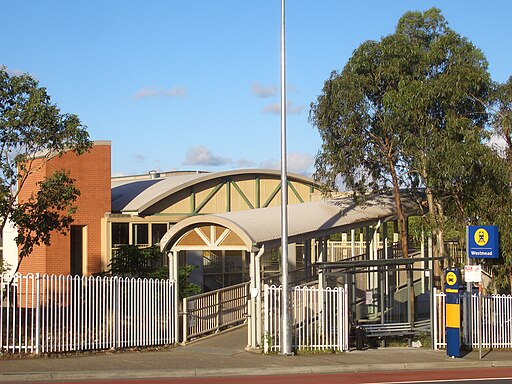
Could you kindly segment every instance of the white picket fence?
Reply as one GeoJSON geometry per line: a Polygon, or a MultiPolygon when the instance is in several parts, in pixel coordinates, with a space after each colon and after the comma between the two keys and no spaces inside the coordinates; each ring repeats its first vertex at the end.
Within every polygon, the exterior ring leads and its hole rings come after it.
{"type": "Polygon", "coordinates": [[[25,276],[16,274],[11,285],[9,276],[0,276],[1,309],[0,314],[0,352],[13,353],[44,353],[152,346],[176,343],[175,326],[175,284],[167,280],[119,278],[115,277],[82,277],[29,274],[25,276]]]}
{"type": "Polygon", "coordinates": [[[435,349],[446,348],[446,321],[445,300],[446,296],[445,293],[441,292],[434,288],[433,293],[434,300],[432,317],[433,321],[433,325],[432,329],[433,347],[435,349]]]}
{"type": "MultiPolygon", "coordinates": [[[[479,348],[481,342],[482,348],[504,348],[508,349],[512,348],[512,296],[508,295],[491,295],[481,296],[480,300],[477,293],[469,295],[464,293],[461,297],[460,305],[462,310],[467,309],[468,313],[467,317],[463,312],[462,317],[466,317],[467,321],[470,328],[464,343],[473,348],[479,348]]],[[[445,307],[445,294],[434,289],[434,294],[435,300],[433,317],[434,321],[434,349],[446,348],[445,307]]],[[[463,334],[467,332],[461,331],[463,334]]]]}
{"type": "MultiPolygon", "coordinates": [[[[321,289],[313,287],[295,287],[290,294],[292,311],[292,348],[299,350],[303,349],[312,350],[323,350],[330,349],[340,351],[345,351],[349,349],[349,315],[348,292],[347,288],[321,289]]],[[[281,287],[264,285],[264,353],[278,352],[280,348],[281,308],[281,287]]]]}

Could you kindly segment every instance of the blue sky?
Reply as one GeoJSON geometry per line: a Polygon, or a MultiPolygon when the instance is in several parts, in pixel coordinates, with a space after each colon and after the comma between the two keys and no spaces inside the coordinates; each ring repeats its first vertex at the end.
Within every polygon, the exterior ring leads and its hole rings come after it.
{"type": "MultiPolygon", "coordinates": [[[[44,86],[63,112],[78,114],[90,133],[92,140],[112,140],[112,170],[114,175],[142,174],[152,170],[224,170],[236,168],[278,168],[280,159],[279,73],[280,45],[280,0],[167,0],[125,1],[93,0],[3,0],[0,65],[6,66],[11,73],[29,72],[44,86]]],[[[314,157],[321,145],[319,134],[308,121],[309,106],[320,93],[324,82],[333,70],[340,70],[357,47],[365,40],[376,40],[393,32],[400,15],[409,10],[425,10],[433,6],[439,7],[452,28],[473,42],[486,55],[493,80],[502,82],[512,75],[509,20],[512,13],[512,2],[505,0],[388,1],[288,0],[286,6],[286,51],[288,92],[287,145],[289,170],[310,175],[313,171],[314,157]]]]}

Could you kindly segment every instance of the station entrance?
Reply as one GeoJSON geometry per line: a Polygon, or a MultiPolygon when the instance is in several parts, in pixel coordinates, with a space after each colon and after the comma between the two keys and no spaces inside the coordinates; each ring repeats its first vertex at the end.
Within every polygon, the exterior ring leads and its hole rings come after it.
{"type": "MultiPolygon", "coordinates": [[[[365,316],[372,322],[401,317],[406,319],[414,309],[404,304],[401,297],[406,291],[415,293],[417,283],[407,283],[423,268],[420,278],[422,286],[429,287],[429,267],[425,267],[426,259],[407,262],[402,260],[397,264],[390,261],[378,261],[383,256],[390,259],[396,259],[401,255],[397,244],[397,231],[387,232],[388,228],[397,228],[393,198],[389,195],[382,195],[374,198],[363,207],[355,205],[352,199],[344,198],[308,203],[296,204],[288,206],[289,222],[289,238],[291,261],[296,268],[290,268],[290,283],[317,285],[321,290],[333,283],[350,285],[352,290],[350,294],[355,301],[351,311],[352,318],[361,322],[365,316]],[[332,234],[351,233],[352,250],[356,249],[354,231],[361,228],[365,229],[365,253],[352,260],[328,260],[329,239],[332,234]],[[379,249],[379,238],[386,250],[379,249]],[[365,304],[361,303],[363,292],[365,304]],[[334,261],[339,263],[327,265],[334,261]]],[[[161,250],[168,253],[171,280],[179,281],[178,272],[183,253],[195,252],[199,255],[223,254],[225,258],[222,265],[230,265],[228,259],[230,254],[241,255],[243,269],[242,276],[248,276],[248,281],[208,293],[211,308],[200,313],[197,300],[192,304],[194,298],[184,299],[178,315],[184,316],[194,324],[204,321],[217,321],[213,331],[219,331],[220,318],[230,318],[230,324],[237,322],[248,322],[247,345],[253,348],[261,347],[263,336],[262,298],[264,285],[278,285],[280,272],[268,270],[267,261],[279,257],[280,235],[280,207],[274,207],[187,218],[175,225],[161,240],[161,250]],[[237,290],[236,297],[229,293],[231,288],[237,290]],[[232,303],[226,305],[223,295],[232,303]]],[[[409,216],[421,214],[414,201],[404,199],[404,209],[409,216]]]]}

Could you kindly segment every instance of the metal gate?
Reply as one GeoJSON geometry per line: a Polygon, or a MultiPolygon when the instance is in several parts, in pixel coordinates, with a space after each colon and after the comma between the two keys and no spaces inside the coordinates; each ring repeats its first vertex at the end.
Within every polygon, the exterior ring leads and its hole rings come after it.
{"type": "Polygon", "coordinates": [[[232,325],[240,324],[246,321],[249,296],[249,282],[240,284],[201,294],[184,298],[182,303],[183,333],[182,341],[185,343],[191,339],[206,334],[218,332],[222,329],[232,325]]]}
{"type": "MultiPolygon", "coordinates": [[[[328,288],[306,287],[294,287],[291,294],[293,340],[293,345],[295,349],[348,351],[349,347],[349,307],[347,287],[328,288]]],[[[264,353],[280,351],[280,341],[279,337],[281,321],[281,287],[264,285],[264,353]]]]}

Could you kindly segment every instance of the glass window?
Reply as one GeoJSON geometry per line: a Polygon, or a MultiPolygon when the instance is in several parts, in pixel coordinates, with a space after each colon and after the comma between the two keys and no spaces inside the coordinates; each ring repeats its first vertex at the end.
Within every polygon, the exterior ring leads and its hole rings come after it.
{"type": "Polygon", "coordinates": [[[148,228],[148,224],[133,224],[133,244],[136,245],[149,245],[148,228]]]}
{"type": "Polygon", "coordinates": [[[152,232],[152,240],[151,244],[154,245],[159,244],[160,241],[167,231],[167,224],[151,224],[152,232]]]}
{"type": "Polygon", "coordinates": [[[124,244],[129,244],[129,223],[117,223],[113,222],[111,225],[112,229],[112,245],[113,247],[124,244]]]}

